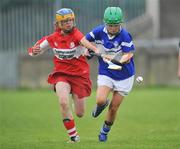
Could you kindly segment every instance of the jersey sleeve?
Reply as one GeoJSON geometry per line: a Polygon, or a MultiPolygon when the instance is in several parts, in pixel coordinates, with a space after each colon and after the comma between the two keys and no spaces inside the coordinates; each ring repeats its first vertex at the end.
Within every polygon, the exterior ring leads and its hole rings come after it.
{"type": "Polygon", "coordinates": [[[80,29],[75,28],[75,31],[74,36],[79,43],[84,36],[84,34],[83,33],[78,30],[80,29]]]}
{"type": "Polygon", "coordinates": [[[50,47],[53,48],[55,46],[54,43],[54,38],[56,38],[56,32],[54,32],[54,33],[49,35],[49,36],[46,37],[46,39],[48,42],[50,47]]]}
{"type": "Polygon", "coordinates": [[[132,36],[128,33],[124,33],[123,41],[121,43],[121,47],[123,52],[127,53],[131,51],[134,51],[135,49],[132,39],[132,36]]]}
{"type": "MultiPolygon", "coordinates": [[[[44,36],[44,37],[37,41],[34,46],[39,45],[44,41],[46,40],[47,36],[44,36]]],[[[34,56],[33,53],[32,47],[31,47],[27,49],[27,51],[30,56],[34,56]]]]}
{"type": "Polygon", "coordinates": [[[86,35],[86,39],[91,42],[94,42],[96,39],[97,41],[97,39],[99,35],[99,27],[98,27],[96,28],[95,28],[90,32],[87,34],[86,35]]]}

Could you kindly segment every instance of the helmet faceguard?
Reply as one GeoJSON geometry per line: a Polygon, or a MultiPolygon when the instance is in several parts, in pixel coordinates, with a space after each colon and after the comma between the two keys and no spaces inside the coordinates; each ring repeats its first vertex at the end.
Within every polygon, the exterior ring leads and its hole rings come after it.
{"type": "Polygon", "coordinates": [[[55,18],[56,22],[56,23],[58,26],[59,27],[62,29],[63,29],[63,24],[67,23],[68,21],[72,21],[73,19],[73,25],[72,29],[68,30],[62,30],[67,33],[71,32],[71,31],[75,25],[75,17],[74,13],[71,9],[67,8],[63,8],[59,10],[56,12],[55,18]]]}

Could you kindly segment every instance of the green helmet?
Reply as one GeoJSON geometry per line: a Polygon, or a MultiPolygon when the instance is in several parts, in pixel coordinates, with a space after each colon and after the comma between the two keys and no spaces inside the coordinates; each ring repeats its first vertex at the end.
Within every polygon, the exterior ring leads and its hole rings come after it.
{"type": "Polygon", "coordinates": [[[117,7],[107,7],[104,13],[104,22],[107,24],[118,24],[123,22],[123,16],[121,8],[117,7]]]}

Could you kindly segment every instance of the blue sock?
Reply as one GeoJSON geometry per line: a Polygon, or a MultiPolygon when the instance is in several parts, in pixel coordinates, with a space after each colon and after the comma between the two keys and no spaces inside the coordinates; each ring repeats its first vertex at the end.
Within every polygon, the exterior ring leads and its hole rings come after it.
{"type": "Polygon", "coordinates": [[[111,122],[109,122],[105,121],[102,128],[101,129],[100,133],[107,135],[110,130],[113,123],[111,122]]]}

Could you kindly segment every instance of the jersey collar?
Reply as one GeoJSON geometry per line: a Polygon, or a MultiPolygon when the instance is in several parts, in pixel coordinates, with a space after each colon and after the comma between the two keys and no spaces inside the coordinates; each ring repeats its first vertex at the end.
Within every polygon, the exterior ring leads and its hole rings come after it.
{"type": "MultiPolygon", "coordinates": [[[[104,26],[103,32],[105,32],[110,40],[112,40],[115,36],[116,35],[112,36],[108,36],[110,35],[108,34],[106,26],[104,26]]],[[[122,28],[121,26],[119,33],[121,32],[122,28]]]]}

